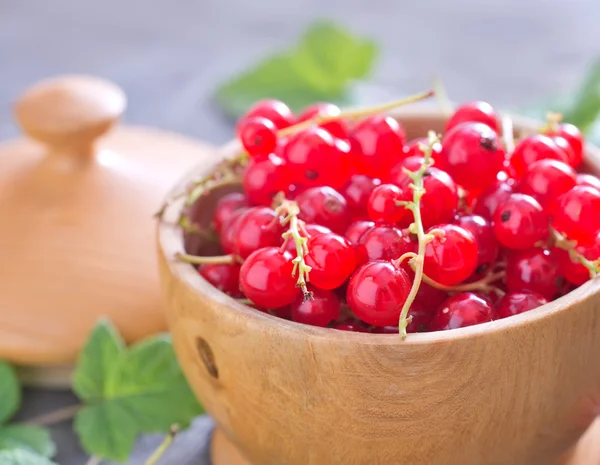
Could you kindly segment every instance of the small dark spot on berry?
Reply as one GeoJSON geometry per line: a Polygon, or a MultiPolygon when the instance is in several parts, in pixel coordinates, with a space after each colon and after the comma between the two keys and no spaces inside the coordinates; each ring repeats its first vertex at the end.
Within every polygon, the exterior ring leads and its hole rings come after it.
{"type": "Polygon", "coordinates": [[[426,177],[431,176],[431,172],[428,168],[423,174],[423,177],[426,177]]]}
{"type": "Polygon", "coordinates": [[[325,201],[324,206],[326,210],[330,212],[337,213],[341,211],[341,207],[337,201],[333,199],[329,199],[325,201]]]}
{"type": "Polygon", "coordinates": [[[317,171],[313,170],[308,170],[306,171],[305,172],[305,177],[310,180],[314,180],[318,178],[319,174],[317,171]]]}
{"type": "Polygon", "coordinates": [[[261,136],[257,135],[258,136],[255,136],[253,143],[255,147],[259,147],[261,146],[263,142],[263,138],[261,136]]]}
{"type": "Polygon", "coordinates": [[[511,216],[511,212],[510,210],[506,210],[502,212],[501,217],[501,221],[504,222],[509,221],[511,216]]]}
{"type": "Polygon", "coordinates": [[[208,343],[202,337],[196,337],[196,348],[201,359],[210,376],[216,379],[220,378],[219,375],[218,369],[216,365],[214,355],[208,343]]]}
{"type": "Polygon", "coordinates": [[[476,274],[481,275],[485,274],[489,271],[490,265],[487,263],[485,263],[478,266],[475,271],[476,274]]]}
{"type": "Polygon", "coordinates": [[[485,149],[488,150],[493,151],[497,150],[497,143],[495,138],[491,137],[483,136],[480,141],[480,145],[485,149]]]}

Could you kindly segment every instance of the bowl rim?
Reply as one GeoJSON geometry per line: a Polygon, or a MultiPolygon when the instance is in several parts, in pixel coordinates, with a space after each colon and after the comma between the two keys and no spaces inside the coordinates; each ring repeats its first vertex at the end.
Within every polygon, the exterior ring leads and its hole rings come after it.
{"type": "MultiPolygon", "coordinates": [[[[177,253],[183,252],[183,233],[177,226],[177,218],[184,205],[184,200],[178,200],[170,204],[165,210],[162,219],[157,221],[156,235],[159,252],[168,263],[171,274],[175,276],[189,289],[205,298],[212,300],[248,319],[248,323],[270,324],[279,329],[296,333],[309,337],[336,339],[340,342],[350,341],[365,345],[407,345],[412,346],[481,337],[547,320],[600,293],[599,278],[591,280],[563,296],[528,312],[506,318],[467,327],[444,331],[417,333],[409,333],[404,341],[395,334],[388,334],[353,332],[336,330],[332,328],[311,326],[284,319],[252,308],[239,302],[215,288],[198,273],[192,265],[178,261],[174,258],[177,253]]],[[[440,109],[423,105],[404,108],[390,112],[389,115],[401,119],[428,119],[446,117],[440,109]]],[[[201,162],[180,179],[166,196],[167,200],[183,190],[188,182],[199,175],[203,175],[215,166],[201,162]]],[[[515,129],[524,132],[535,132],[543,123],[530,118],[506,113],[513,120],[515,129]]],[[[600,173],[600,149],[590,144],[585,144],[586,163],[596,174],[600,173]]],[[[241,149],[239,143],[234,139],[216,150],[215,162],[241,149]]]]}

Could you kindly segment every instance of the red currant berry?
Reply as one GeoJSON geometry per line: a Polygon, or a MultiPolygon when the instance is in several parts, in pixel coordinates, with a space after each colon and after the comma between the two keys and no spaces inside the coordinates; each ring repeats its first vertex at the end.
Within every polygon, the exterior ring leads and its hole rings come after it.
{"type": "Polygon", "coordinates": [[[407,212],[407,209],[402,205],[397,205],[403,198],[403,194],[399,187],[392,184],[384,184],[375,188],[370,195],[368,202],[368,211],[369,217],[372,221],[386,223],[396,223],[401,221],[407,212]]]}
{"type": "Polygon", "coordinates": [[[546,133],[549,136],[555,138],[560,137],[566,140],[572,150],[572,158],[568,160],[569,164],[574,168],[578,168],[582,163],[584,156],[583,150],[584,144],[583,136],[580,130],[574,125],[566,123],[561,123],[556,130],[551,130],[546,133]]]}
{"type": "MultiPolygon", "coordinates": [[[[298,122],[306,121],[318,117],[323,117],[327,118],[340,116],[341,112],[340,108],[333,104],[329,103],[316,103],[305,108],[298,118],[298,122]]],[[[342,139],[347,139],[349,135],[348,126],[341,116],[340,118],[321,123],[319,123],[319,126],[329,132],[334,137],[342,139]]]]}
{"type": "Polygon", "coordinates": [[[349,226],[344,235],[352,244],[358,244],[360,238],[367,230],[372,228],[376,224],[371,221],[355,221],[349,226]]]}
{"type": "Polygon", "coordinates": [[[380,179],[358,174],[352,176],[348,182],[343,186],[340,192],[345,198],[352,214],[352,219],[366,219],[367,215],[367,203],[373,189],[381,184],[380,179]]]}
{"type": "Polygon", "coordinates": [[[473,234],[461,227],[449,224],[437,225],[435,229],[440,229],[444,234],[443,238],[436,235],[433,240],[426,245],[424,264],[424,272],[428,277],[441,284],[448,286],[459,284],[468,278],[476,270],[478,257],[477,245],[473,234]]]}
{"type": "Polygon", "coordinates": [[[369,329],[361,322],[356,321],[352,320],[349,320],[337,323],[332,326],[332,328],[337,330],[353,332],[368,333],[369,329]]]}
{"type": "Polygon", "coordinates": [[[549,233],[549,217],[536,200],[530,196],[522,194],[512,194],[496,211],[494,217],[494,232],[499,242],[505,247],[517,250],[524,250],[532,247],[538,242],[546,239],[549,233]]]}
{"type": "Polygon", "coordinates": [[[236,264],[208,264],[204,265],[201,265],[198,269],[200,275],[207,281],[216,288],[233,297],[240,297],[242,296],[239,285],[240,265],[236,264]]]}
{"type": "Polygon", "coordinates": [[[590,187],[582,186],[576,186],[559,196],[553,207],[552,214],[552,224],[557,230],[567,236],[569,239],[577,241],[580,245],[585,245],[593,243],[600,228],[600,191],[590,187]]]}
{"type": "Polygon", "coordinates": [[[544,297],[530,292],[510,292],[505,294],[496,306],[495,310],[498,318],[505,318],[532,310],[545,304],[548,302],[544,297]]]}
{"type": "Polygon", "coordinates": [[[243,207],[232,212],[228,220],[223,223],[220,236],[219,236],[221,248],[225,254],[231,254],[235,253],[235,241],[236,243],[240,223],[245,213],[248,209],[243,207]]]}
{"type": "Polygon", "coordinates": [[[568,163],[566,152],[558,146],[555,141],[548,137],[540,134],[536,134],[525,138],[518,142],[509,161],[514,176],[518,179],[522,176],[530,165],[537,161],[547,159],[551,159],[568,163]]]}
{"type": "Polygon", "coordinates": [[[307,224],[303,226],[307,236],[308,237],[310,237],[315,236],[320,234],[331,233],[332,231],[328,228],[324,226],[316,224],[307,224]]]}
{"type": "Polygon", "coordinates": [[[299,218],[303,220],[307,223],[316,223],[324,226],[339,234],[344,234],[351,221],[351,217],[349,208],[345,199],[342,195],[331,187],[324,186],[322,187],[313,187],[306,190],[295,198],[300,210],[299,218]]]}
{"type": "Polygon", "coordinates": [[[466,292],[453,295],[441,304],[429,325],[430,331],[436,331],[456,329],[492,321],[493,317],[493,312],[488,302],[480,297],[472,293],[466,292]]]}
{"type": "Polygon", "coordinates": [[[256,158],[266,156],[270,154],[275,150],[277,143],[276,127],[271,121],[260,117],[254,117],[245,119],[241,121],[238,130],[239,137],[244,148],[252,158],[256,158]]]}
{"type": "Polygon", "coordinates": [[[505,158],[505,153],[497,133],[487,125],[480,123],[461,123],[444,136],[442,151],[436,162],[438,167],[447,172],[453,180],[467,190],[481,191],[493,184],[497,180],[498,173],[502,170],[505,158]]]}
{"type": "Polygon", "coordinates": [[[312,285],[321,289],[329,290],[334,289],[342,285],[350,276],[356,267],[356,261],[354,249],[348,240],[341,236],[334,233],[328,233],[310,237],[307,243],[308,253],[305,258],[306,264],[311,267],[309,278],[312,285]]]}
{"type": "Polygon", "coordinates": [[[354,162],[357,172],[363,174],[378,178],[385,176],[398,159],[404,158],[404,145],[406,138],[404,130],[396,120],[391,117],[382,115],[374,115],[366,118],[355,127],[351,134],[351,138],[361,150],[356,153],[354,162]]]}
{"type": "MultiPolygon", "coordinates": [[[[435,168],[429,168],[425,173],[423,180],[423,185],[425,192],[420,201],[421,219],[424,227],[427,228],[436,224],[445,223],[452,221],[456,213],[458,204],[458,190],[456,185],[450,176],[445,172],[435,168]]],[[[403,175],[398,177],[393,183],[400,187],[403,193],[403,200],[408,201],[413,201],[413,191],[410,187],[412,181],[404,172],[403,175]]],[[[406,226],[413,221],[413,214],[409,211],[404,218],[402,224],[406,226]]]]}
{"type": "Polygon", "coordinates": [[[474,102],[469,102],[459,106],[455,111],[446,124],[445,132],[448,132],[457,126],[463,123],[479,123],[487,125],[496,132],[498,132],[498,119],[495,111],[489,103],[480,101],[476,101],[474,102]]]}
{"type": "Polygon", "coordinates": [[[330,186],[336,188],[342,187],[349,179],[352,162],[348,153],[339,148],[331,134],[321,128],[313,127],[297,133],[291,136],[283,152],[282,157],[287,166],[292,177],[292,183],[308,187],[317,186],[330,186]]]}
{"type": "Polygon", "coordinates": [[[274,196],[280,192],[287,192],[290,185],[290,181],[287,168],[281,158],[272,154],[265,158],[259,160],[251,159],[244,172],[242,182],[244,190],[250,202],[256,205],[263,205],[267,206],[271,205],[274,196]]]}
{"type": "Polygon", "coordinates": [[[252,106],[238,124],[238,127],[242,125],[246,119],[257,117],[261,117],[271,121],[278,130],[282,129],[294,124],[295,120],[294,116],[290,108],[284,103],[280,101],[271,99],[267,99],[257,102],[252,106]]]}
{"type": "Polygon", "coordinates": [[[301,291],[296,285],[296,280],[292,275],[294,266],[292,262],[293,256],[287,252],[282,252],[276,247],[266,247],[255,251],[245,260],[241,267],[240,274],[240,288],[245,296],[260,307],[267,309],[276,309],[289,305],[297,299],[301,291]]]}
{"type": "Polygon", "coordinates": [[[574,187],[576,183],[576,173],[570,166],[565,163],[550,159],[546,159],[535,162],[528,167],[520,181],[519,185],[519,189],[521,193],[529,195],[537,200],[543,208],[549,207],[556,199],[560,195],[574,187]]]}
{"type": "Polygon", "coordinates": [[[600,179],[593,175],[589,174],[585,174],[577,174],[576,180],[576,184],[580,186],[586,186],[594,188],[600,191],[600,179]]]}
{"type": "MultiPolygon", "coordinates": [[[[413,157],[418,157],[422,159],[424,155],[424,153],[421,147],[423,145],[428,145],[429,143],[426,137],[414,139],[408,142],[407,143],[404,150],[406,158],[413,157]]],[[[436,142],[432,147],[432,152],[431,156],[435,161],[438,157],[442,150],[442,145],[440,142],[436,142]]],[[[421,163],[415,168],[407,168],[414,171],[419,167],[421,163]]]]}
{"type": "Polygon", "coordinates": [[[244,194],[237,192],[232,192],[220,198],[217,202],[213,216],[213,221],[214,227],[217,233],[220,233],[224,224],[231,216],[233,212],[243,207],[248,207],[248,202],[246,197],[244,194]]]}
{"type": "MultiPolygon", "coordinates": [[[[583,284],[590,279],[590,271],[577,260],[573,260],[567,251],[559,248],[554,248],[552,251],[557,260],[560,274],[570,283],[578,286],[583,284]]],[[[595,241],[590,245],[586,246],[578,245],[575,249],[578,254],[591,261],[600,259],[600,231],[596,236],[595,241]]]]}
{"type": "MultiPolygon", "coordinates": [[[[424,282],[421,282],[415,299],[411,307],[411,311],[414,309],[422,309],[427,310],[431,315],[439,306],[448,296],[446,292],[431,286],[424,282]]],[[[414,273],[411,269],[410,277],[414,279],[414,273]]]]}
{"type": "Polygon", "coordinates": [[[234,242],[234,249],[236,254],[242,258],[246,258],[253,252],[258,249],[271,246],[278,246],[283,242],[282,235],[284,231],[275,212],[271,208],[265,207],[254,207],[247,210],[243,215],[238,225],[238,232],[234,242]]]}
{"type": "Polygon", "coordinates": [[[498,180],[491,186],[480,194],[480,195],[475,201],[473,207],[473,212],[491,221],[494,217],[495,212],[498,206],[506,202],[510,196],[515,191],[509,183],[498,180]]]}
{"type": "Polygon", "coordinates": [[[359,239],[356,248],[357,261],[361,264],[368,261],[385,260],[393,260],[397,259],[405,253],[414,251],[415,247],[408,235],[404,235],[401,230],[395,227],[387,225],[378,225],[365,231],[359,239]]]}
{"type": "Polygon", "coordinates": [[[393,325],[398,323],[400,312],[410,292],[411,282],[406,272],[389,262],[378,261],[365,264],[354,273],[349,281],[347,293],[347,302],[354,314],[361,320],[369,324],[379,326],[393,325]]]}
{"type": "Polygon", "coordinates": [[[313,298],[304,300],[304,296],[300,296],[291,306],[291,317],[293,321],[313,326],[324,327],[328,326],[331,322],[336,320],[340,315],[340,302],[336,294],[330,291],[318,289],[311,289],[313,298]]]}
{"type": "Polygon", "coordinates": [[[534,248],[514,255],[507,261],[506,276],[505,280],[507,288],[511,292],[522,292],[526,291],[538,294],[549,300],[554,299],[560,292],[564,284],[564,280],[560,275],[556,258],[550,251],[539,248],[534,248]]]}
{"type": "Polygon", "coordinates": [[[491,223],[481,216],[475,215],[463,215],[456,219],[455,224],[470,232],[473,236],[477,245],[477,263],[476,274],[482,275],[489,271],[498,258],[500,247],[495,235],[491,223]]]}

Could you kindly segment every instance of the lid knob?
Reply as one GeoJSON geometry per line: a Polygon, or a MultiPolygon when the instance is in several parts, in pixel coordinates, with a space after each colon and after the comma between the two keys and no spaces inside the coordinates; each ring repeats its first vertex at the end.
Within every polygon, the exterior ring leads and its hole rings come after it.
{"type": "Polygon", "coordinates": [[[42,81],[29,88],[18,100],[14,109],[16,119],[26,134],[30,137],[46,145],[52,152],[67,153],[80,156],[92,153],[95,140],[109,130],[122,115],[126,106],[126,98],[122,89],[115,84],[100,78],[88,76],[62,76],[42,81]]]}

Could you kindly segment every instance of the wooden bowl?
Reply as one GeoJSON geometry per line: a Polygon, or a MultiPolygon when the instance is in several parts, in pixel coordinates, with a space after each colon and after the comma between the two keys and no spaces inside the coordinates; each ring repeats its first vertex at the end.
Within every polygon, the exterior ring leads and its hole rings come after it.
{"type": "MultiPolygon", "coordinates": [[[[297,324],[256,311],[229,298],[204,281],[192,266],[174,260],[174,255],[184,249],[180,231],[169,224],[178,214],[182,204],[174,204],[158,228],[157,240],[163,292],[167,310],[167,318],[179,358],[196,394],[227,438],[255,465],[420,464],[451,465],[547,465],[555,463],[576,443],[600,411],[600,282],[594,279],[568,295],[532,311],[506,319],[452,331],[412,334],[403,342],[398,336],[346,332],[297,324]]],[[[406,127],[409,137],[423,136],[429,128],[441,132],[445,117],[435,110],[406,110],[394,114],[406,127]]],[[[600,150],[587,147],[587,170],[600,172],[600,150]]],[[[515,117],[516,132],[535,131],[536,124],[515,117]]],[[[228,157],[237,147],[233,143],[221,152],[228,157]]]]}

